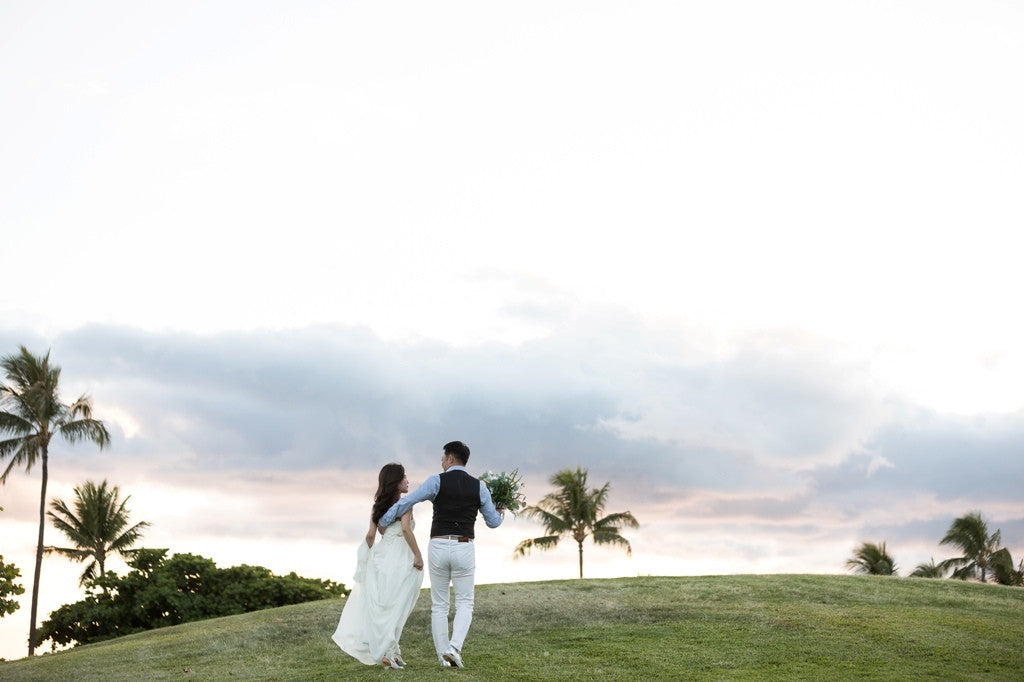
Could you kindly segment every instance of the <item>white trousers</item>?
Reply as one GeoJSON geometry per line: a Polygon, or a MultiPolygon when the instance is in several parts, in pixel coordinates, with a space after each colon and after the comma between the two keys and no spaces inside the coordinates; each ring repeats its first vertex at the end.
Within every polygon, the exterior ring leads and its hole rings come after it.
{"type": "Polygon", "coordinates": [[[432,598],[431,621],[432,635],[439,660],[450,645],[461,651],[471,623],[474,603],[475,559],[474,543],[433,537],[428,544],[428,559],[432,598]],[[450,586],[454,588],[455,602],[455,612],[450,636],[448,625],[448,618],[450,610],[450,586]]]}

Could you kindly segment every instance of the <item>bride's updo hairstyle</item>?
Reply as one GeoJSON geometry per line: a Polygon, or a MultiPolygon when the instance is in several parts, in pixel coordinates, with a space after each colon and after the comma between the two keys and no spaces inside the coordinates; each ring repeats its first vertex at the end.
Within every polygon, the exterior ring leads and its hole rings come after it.
{"type": "Polygon", "coordinates": [[[400,499],[399,485],[405,477],[405,470],[403,465],[396,463],[390,463],[383,466],[379,473],[378,480],[378,488],[375,495],[371,518],[376,524],[392,505],[400,499]]]}

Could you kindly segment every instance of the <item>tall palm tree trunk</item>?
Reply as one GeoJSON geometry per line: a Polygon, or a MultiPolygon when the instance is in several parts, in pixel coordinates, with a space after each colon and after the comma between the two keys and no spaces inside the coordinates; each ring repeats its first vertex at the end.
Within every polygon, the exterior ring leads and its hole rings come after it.
{"type": "Polygon", "coordinates": [[[40,517],[37,548],[34,575],[30,617],[30,626],[28,648],[28,656],[33,656],[35,648],[37,609],[44,541],[46,493],[48,478],[48,448],[45,443],[42,449],[41,460],[42,476],[40,506],[40,517]]]}
{"type": "Polygon", "coordinates": [[[582,541],[578,541],[579,561],[579,578],[582,579],[583,577],[583,545],[582,541]]]}

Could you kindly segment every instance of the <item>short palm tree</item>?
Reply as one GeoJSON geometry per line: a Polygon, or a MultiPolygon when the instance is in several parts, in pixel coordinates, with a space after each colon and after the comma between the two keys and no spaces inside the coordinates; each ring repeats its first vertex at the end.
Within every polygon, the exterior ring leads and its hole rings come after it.
{"type": "Polygon", "coordinates": [[[0,484],[4,484],[14,467],[24,467],[27,473],[38,461],[41,469],[40,517],[31,604],[28,656],[34,654],[39,585],[44,542],[49,445],[53,436],[58,434],[67,442],[90,441],[103,448],[109,444],[110,436],[104,424],[93,418],[91,401],[84,395],[70,404],[61,403],[58,392],[60,368],[49,363],[49,352],[41,358],[34,355],[22,346],[19,353],[0,358],[0,365],[6,376],[7,383],[0,384],[0,433],[12,436],[0,442],[0,461],[10,458],[10,462],[0,477],[0,484]]]}
{"type": "Polygon", "coordinates": [[[990,569],[993,555],[998,550],[1001,539],[1001,532],[997,530],[989,536],[987,525],[979,512],[972,512],[954,520],[940,544],[948,544],[961,548],[963,556],[947,559],[940,564],[946,569],[954,569],[951,577],[964,580],[978,576],[981,582],[985,583],[990,569]]]}
{"type": "Polygon", "coordinates": [[[1004,547],[993,554],[991,559],[992,561],[991,565],[994,579],[998,584],[1013,586],[1024,586],[1024,560],[1018,563],[1017,567],[1014,568],[1012,557],[1008,549],[1004,547]]]}
{"type": "Polygon", "coordinates": [[[944,578],[946,571],[941,565],[935,565],[934,558],[931,558],[929,563],[920,563],[909,575],[909,577],[930,578],[944,578]]]}
{"type": "Polygon", "coordinates": [[[142,530],[149,526],[149,522],[141,522],[129,527],[127,502],[130,496],[120,501],[120,492],[117,486],[109,488],[106,479],[98,486],[90,480],[74,489],[76,498],[73,512],[62,499],[54,499],[51,503],[52,511],[48,512],[51,522],[70,540],[73,547],[44,547],[45,553],[57,553],[76,561],[85,561],[92,558],[79,580],[82,585],[105,574],[106,557],[116,554],[127,556],[135,553],[130,549],[140,538],[142,530]]]}
{"type": "Polygon", "coordinates": [[[858,573],[872,575],[885,575],[889,576],[896,575],[897,568],[893,559],[888,553],[884,542],[878,544],[865,542],[855,549],[853,556],[845,562],[848,568],[858,573]]]}
{"type": "Polygon", "coordinates": [[[620,533],[623,528],[639,528],[639,523],[629,511],[602,516],[610,489],[610,483],[606,483],[602,488],[587,489],[587,471],[578,467],[575,471],[568,469],[556,472],[549,481],[557,489],[539,501],[537,505],[527,507],[522,511],[527,517],[541,521],[548,535],[519,542],[514,554],[516,558],[528,554],[532,549],[547,550],[556,547],[562,536],[568,536],[577,542],[579,557],[579,577],[583,578],[583,542],[589,535],[595,544],[625,547],[627,555],[631,555],[631,545],[620,533]]]}

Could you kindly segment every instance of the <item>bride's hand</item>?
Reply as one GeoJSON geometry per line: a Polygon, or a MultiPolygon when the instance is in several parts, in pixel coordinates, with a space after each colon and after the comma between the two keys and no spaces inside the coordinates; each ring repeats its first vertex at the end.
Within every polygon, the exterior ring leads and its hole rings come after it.
{"type": "Polygon", "coordinates": [[[423,561],[421,556],[418,555],[414,557],[413,565],[415,569],[419,570],[423,570],[423,561]]]}

